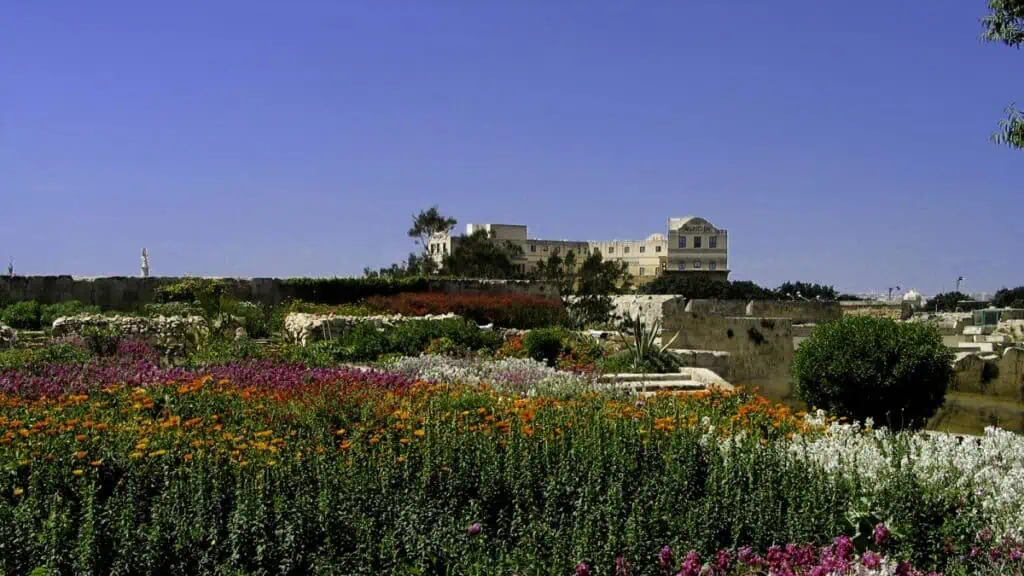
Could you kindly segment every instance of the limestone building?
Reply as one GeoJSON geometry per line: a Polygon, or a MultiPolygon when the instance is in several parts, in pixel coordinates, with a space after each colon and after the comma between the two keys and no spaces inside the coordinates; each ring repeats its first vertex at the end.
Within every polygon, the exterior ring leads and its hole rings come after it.
{"type": "MultiPolygon", "coordinates": [[[[520,272],[526,274],[536,268],[537,263],[554,254],[564,257],[569,253],[575,253],[578,261],[591,252],[599,252],[604,259],[625,262],[636,283],[645,283],[664,273],[684,273],[705,275],[714,279],[727,279],[729,271],[727,230],[716,227],[704,218],[691,216],[668,219],[666,233],[655,233],[642,240],[585,241],[530,239],[526,225],[488,224],[466,224],[466,235],[471,235],[480,230],[486,231],[492,240],[509,242],[521,248],[523,253],[516,262],[520,272]]],[[[460,241],[461,235],[434,235],[428,249],[436,263],[440,263],[460,241]]]]}

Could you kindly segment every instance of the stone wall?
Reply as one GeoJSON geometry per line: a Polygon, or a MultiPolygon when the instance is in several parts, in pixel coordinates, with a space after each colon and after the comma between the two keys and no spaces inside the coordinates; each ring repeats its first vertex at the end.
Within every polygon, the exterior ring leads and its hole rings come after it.
{"type": "Polygon", "coordinates": [[[687,302],[685,310],[694,313],[727,316],[741,316],[746,315],[749,302],[745,300],[696,299],[692,299],[687,302]]]}
{"type": "Polygon", "coordinates": [[[116,330],[121,337],[143,339],[170,353],[182,353],[193,350],[210,335],[210,326],[203,317],[195,316],[182,317],[178,316],[171,317],[159,316],[154,317],[110,316],[84,314],[75,316],[61,317],[54,321],[51,334],[55,337],[74,335],[83,335],[88,329],[116,330]]]}
{"type": "Polygon", "coordinates": [[[952,391],[985,395],[1024,403],[1024,348],[1008,348],[999,353],[966,354],[957,359],[955,365],[955,379],[952,387],[952,391]]]}
{"type": "MultiPolygon", "coordinates": [[[[76,300],[88,305],[96,305],[105,310],[132,310],[153,301],[158,287],[182,281],[184,277],[107,277],[87,279],[68,276],[17,276],[0,278],[0,303],[33,300],[45,304],[76,300]]],[[[553,298],[559,298],[557,285],[541,282],[461,279],[432,279],[426,284],[429,292],[462,293],[519,294],[538,295],[553,298]]],[[[249,279],[223,278],[233,296],[240,300],[275,305],[292,296],[291,291],[281,278],[253,278],[249,279]]]]}
{"type": "Polygon", "coordinates": [[[402,322],[441,320],[459,317],[454,314],[419,316],[386,315],[378,316],[347,316],[325,315],[302,313],[289,313],[284,320],[284,333],[289,342],[305,346],[316,341],[337,339],[357,325],[369,323],[379,327],[395,325],[402,322]]]}
{"type": "Polygon", "coordinates": [[[795,324],[803,324],[810,323],[819,324],[838,319],[843,315],[842,309],[838,301],[794,301],[772,300],[753,300],[746,306],[745,316],[772,318],[788,318],[795,324]]]}
{"type": "Polygon", "coordinates": [[[679,350],[698,350],[727,352],[728,369],[726,378],[734,384],[759,387],[766,395],[779,400],[788,399],[792,394],[790,371],[794,353],[793,322],[786,318],[763,318],[708,315],[685,311],[684,307],[675,302],[667,302],[664,307],[664,327],[662,342],[668,342],[675,336],[669,347],[679,350]]]}
{"type": "Polygon", "coordinates": [[[898,302],[874,301],[843,301],[839,303],[843,316],[867,316],[888,318],[896,320],[910,318],[913,313],[913,309],[910,303],[898,302]]]}

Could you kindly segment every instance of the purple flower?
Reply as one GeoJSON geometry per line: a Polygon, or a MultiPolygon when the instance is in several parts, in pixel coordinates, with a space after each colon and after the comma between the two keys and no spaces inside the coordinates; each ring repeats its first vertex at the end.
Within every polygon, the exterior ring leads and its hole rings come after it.
{"type": "Polygon", "coordinates": [[[623,556],[619,556],[616,558],[615,569],[615,576],[630,576],[630,566],[627,560],[623,556]]]}
{"type": "Polygon", "coordinates": [[[471,537],[477,536],[482,533],[482,525],[479,523],[472,523],[467,530],[467,534],[471,537]]]}
{"type": "Polygon", "coordinates": [[[880,546],[889,539],[891,535],[890,530],[882,523],[878,523],[874,528],[872,536],[873,540],[876,545],[880,546]]]}
{"type": "Polygon", "coordinates": [[[847,536],[843,535],[836,538],[833,545],[833,550],[836,558],[843,561],[849,560],[853,554],[855,547],[851,539],[847,536]]]}
{"type": "Polygon", "coordinates": [[[699,553],[695,551],[690,551],[685,556],[678,576],[699,576],[702,566],[702,564],[699,553]]]}
{"type": "Polygon", "coordinates": [[[877,569],[881,564],[881,557],[878,555],[870,551],[867,551],[862,555],[861,560],[862,565],[866,568],[871,569],[877,569]]]}
{"type": "Polygon", "coordinates": [[[591,571],[589,566],[584,562],[579,562],[575,568],[575,576],[591,576],[591,571]]]}
{"type": "Polygon", "coordinates": [[[727,573],[731,566],[733,561],[732,553],[727,550],[719,550],[715,557],[713,568],[715,574],[723,574],[727,573]]]}
{"type": "Polygon", "coordinates": [[[670,547],[666,545],[660,551],[658,557],[658,566],[664,570],[670,570],[673,562],[673,553],[670,547]]]}
{"type": "Polygon", "coordinates": [[[738,552],[738,560],[745,565],[753,567],[757,566],[761,563],[761,559],[758,555],[754,553],[752,548],[748,546],[741,548],[738,552]]]}
{"type": "Polygon", "coordinates": [[[1013,550],[1009,555],[1009,559],[1012,561],[1019,561],[1024,559],[1024,552],[1018,549],[1019,550],[1013,550]]]}

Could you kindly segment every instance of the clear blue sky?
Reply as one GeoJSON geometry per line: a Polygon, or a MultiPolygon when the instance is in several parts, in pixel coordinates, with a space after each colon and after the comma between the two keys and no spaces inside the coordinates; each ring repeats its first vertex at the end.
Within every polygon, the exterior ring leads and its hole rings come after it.
{"type": "Polygon", "coordinates": [[[136,275],[142,246],[150,250],[154,275],[348,276],[404,258],[413,246],[405,235],[412,213],[435,202],[461,222],[525,223],[537,238],[636,239],[664,230],[668,216],[701,215],[730,232],[732,276],[774,286],[788,279],[827,282],[847,291],[882,289],[896,283],[926,292],[949,289],[959,274],[973,292],[1024,283],[1024,153],[997,147],[987,139],[1010,100],[1024,101],[1024,52],[979,40],[985,0],[735,0],[492,0],[181,1],[177,2],[5,0],[0,19],[0,258],[13,257],[19,274],[136,275]]]}

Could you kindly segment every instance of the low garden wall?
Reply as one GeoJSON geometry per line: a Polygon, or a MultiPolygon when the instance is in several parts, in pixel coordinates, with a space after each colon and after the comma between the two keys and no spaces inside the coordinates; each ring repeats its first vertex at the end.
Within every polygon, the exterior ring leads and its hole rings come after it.
{"type": "Polygon", "coordinates": [[[961,357],[955,363],[955,378],[952,391],[979,394],[1024,403],[1024,348],[1007,348],[1000,353],[972,354],[961,357]]]}
{"type": "Polygon", "coordinates": [[[454,314],[418,316],[389,315],[373,316],[344,316],[298,313],[289,313],[284,320],[284,330],[285,336],[290,342],[304,346],[313,342],[338,338],[356,326],[362,324],[370,323],[379,327],[395,325],[402,322],[440,320],[460,317],[454,314]]]}
{"type": "Polygon", "coordinates": [[[865,316],[889,318],[894,320],[907,319],[911,317],[913,313],[913,309],[910,303],[898,302],[872,301],[843,301],[839,303],[843,316],[865,316]]]}
{"type": "Polygon", "coordinates": [[[119,337],[143,339],[171,352],[181,352],[193,349],[210,334],[210,324],[201,316],[160,316],[152,317],[86,315],[57,318],[53,323],[52,336],[57,337],[75,335],[86,335],[91,330],[115,331],[119,337]]]}
{"type": "MultiPolygon", "coordinates": [[[[275,305],[287,299],[297,299],[326,304],[343,304],[357,301],[369,296],[394,294],[406,292],[428,292],[482,294],[524,294],[559,299],[558,285],[543,282],[433,278],[404,279],[400,280],[349,278],[248,278],[222,278],[230,294],[239,300],[275,305]]],[[[77,278],[70,276],[16,276],[0,278],[0,303],[34,300],[43,305],[75,300],[87,305],[95,305],[107,310],[131,310],[154,301],[157,288],[182,281],[184,277],[121,277],[77,278]]]]}

